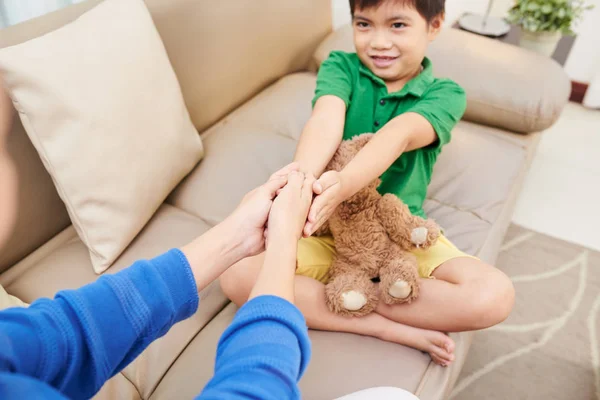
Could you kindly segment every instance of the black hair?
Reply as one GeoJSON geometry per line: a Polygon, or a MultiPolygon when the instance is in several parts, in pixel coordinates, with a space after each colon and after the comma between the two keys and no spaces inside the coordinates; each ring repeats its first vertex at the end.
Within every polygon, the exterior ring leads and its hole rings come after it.
{"type": "Polygon", "coordinates": [[[402,4],[414,7],[421,16],[430,24],[434,18],[445,13],[445,0],[349,0],[352,17],[356,9],[364,9],[378,6],[387,1],[393,1],[402,3],[402,4]]]}

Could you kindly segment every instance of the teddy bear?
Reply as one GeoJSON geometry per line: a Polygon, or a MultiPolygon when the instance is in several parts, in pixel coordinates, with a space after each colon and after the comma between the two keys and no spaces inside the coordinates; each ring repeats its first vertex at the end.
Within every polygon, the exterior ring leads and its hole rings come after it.
{"type": "MultiPolygon", "coordinates": [[[[418,272],[416,258],[410,251],[416,248],[426,249],[435,244],[440,234],[439,226],[432,220],[428,220],[412,215],[408,207],[396,196],[392,194],[381,195],[377,190],[381,180],[378,178],[338,206],[329,219],[317,232],[316,236],[328,234],[333,235],[336,251],[336,255],[329,272],[329,281],[325,288],[327,304],[330,310],[344,316],[364,316],[375,309],[381,297],[386,304],[396,304],[413,301],[419,294],[418,272]],[[374,277],[380,279],[379,288],[373,281],[374,277]]],[[[350,161],[372,138],[374,134],[366,133],[342,142],[325,170],[341,171],[350,161]]]]}

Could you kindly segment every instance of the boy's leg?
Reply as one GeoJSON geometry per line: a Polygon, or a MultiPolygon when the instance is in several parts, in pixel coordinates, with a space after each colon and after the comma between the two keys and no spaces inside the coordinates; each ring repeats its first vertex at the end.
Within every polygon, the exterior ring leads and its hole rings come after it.
{"type": "Polygon", "coordinates": [[[379,314],[397,322],[421,328],[452,332],[483,329],[501,322],[508,317],[514,303],[514,288],[509,278],[499,270],[474,258],[466,257],[459,257],[448,260],[435,269],[432,275],[435,279],[421,279],[419,297],[410,304],[392,305],[387,305],[381,302],[376,310],[379,314]]]}
{"type": "MultiPolygon", "coordinates": [[[[324,284],[314,279],[303,276],[296,276],[295,287],[295,300],[297,305],[302,312],[310,328],[318,330],[346,332],[375,337],[388,341],[394,342],[412,347],[428,352],[436,363],[447,366],[454,358],[454,342],[447,336],[440,332],[416,328],[392,321],[375,312],[361,318],[343,317],[333,313],[326,307],[324,284]]],[[[220,280],[222,289],[229,298],[239,306],[246,302],[264,260],[264,254],[243,260],[233,266],[221,276],[220,280]]]]}

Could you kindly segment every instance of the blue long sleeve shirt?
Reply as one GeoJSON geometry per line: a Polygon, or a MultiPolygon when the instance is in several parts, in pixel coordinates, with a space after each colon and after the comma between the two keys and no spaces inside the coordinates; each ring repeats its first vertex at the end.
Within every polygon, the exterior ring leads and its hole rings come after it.
{"type": "MultiPolygon", "coordinates": [[[[182,251],[172,250],[150,261],[139,261],[129,268],[114,275],[104,275],[95,282],[78,289],[59,292],[54,299],[39,299],[28,308],[16,308],[0,311],[0,399],[46,398],[53,399],[72,398],[76,399],[93,397],[108,379],[118,373],[132,361],[152,342],[165,334],[174,324],[191,316],[198,308],[198,293],[189,264],[182,251]]],[[[203,399],[243,399],[250,398],[273,399],[301,398],[297,384],[306,367],[310,356],[310,347],[305,320],[297,308],[283,299],[272,296],[261,296],[250,301],[239,310],[231,324],[223,334],[218,345],[214,376],[198,398],[203,399]]]]}

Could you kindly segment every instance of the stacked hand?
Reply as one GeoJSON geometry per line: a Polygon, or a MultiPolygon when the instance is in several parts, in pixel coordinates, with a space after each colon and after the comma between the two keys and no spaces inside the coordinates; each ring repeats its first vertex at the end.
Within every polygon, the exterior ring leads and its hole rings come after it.
{"type": "Polygon", "coordinates": [[[303,232],[304,237],[309,237],[326,222],[339,204],[345,200],[346,196],[344,192],[341,173],[337,171],[332,170],[323,173],[319,179],[314,182],[313,187],[313,191],[316,196],[313,200],[303,232]]]}
{"type": "Polygon", "coordinates": [[[313,186],[315,179],[310,175],[301,172],[293,171],[289,174],[287,185],[279,190],[270,212],[268,222],[268,230],[265,231],[265,237],[269,240],[269,231],[272,237],[282,238],[284,240],[290,238],[297,241],[301,238],[303,229],[305,225],[308,212],[312,202],[313,186]]]}
{"type": "Polygon", "coordinates": [[[300,238],[306,222],[308,211],[312,201],[314,178],[299,171],[298,163],[292,163],[273,174],[266,183],[258,187],[247,194],[236,209],[224,222],[230,229],[234,243],[238,243],[242,258],[258,254],[265,250],[265,241],[269,236],[285,238],[300,238]]]}

